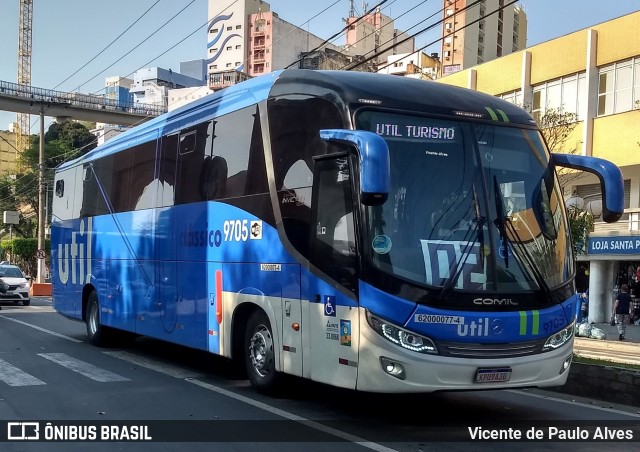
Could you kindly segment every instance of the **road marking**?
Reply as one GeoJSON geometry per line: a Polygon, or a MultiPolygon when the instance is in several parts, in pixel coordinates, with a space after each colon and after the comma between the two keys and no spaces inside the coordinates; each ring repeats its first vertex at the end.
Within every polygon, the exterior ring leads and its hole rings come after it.
{"type": "MultiPolygon", "coordinates": [[[[526,391],[514,389],[508,389],[504,391],[515,393],[521,395],[526,395],[532,397],[559,402],[565,403],[577,406],[604,411],[608,413],[615,413],[637,418],[640,418],[640,414],[631,413],[631,412],[614,409],[610,408],[600,407],[595,405],[572,401],[562,399],[549,396],[542,395],[536,394],[526,391]]],[[[609,403],[607,402],[599,402],[602,403],[609,403]]]]}
{"type": "Polygon", "coordinates": [[[1,318],[17,323],[27,326],[46,333],[68,340],[77,343],[82,343],[83,341],[61,334],[29,323],[2,315],[0,315],[0,319],[1,318]]]}
{"type": "Polygon", "coordinates": [[[201,375],[197,373],[181,367],[159,362],[145,357],[124,351],[108,351],[103,353],[110,356],[132,363],[139,366],[165,374],[175,378],[183,379],[200,377],[201,375]]]}
{"type": "Polygon", "coordinates": [[[21,370],[7,362],[1,359],[0,360],[0,379],[10,386],[22,386],[45,385],[46,383],[31,375],[21,370]]]}
{"type": "Polygon", "coordinates": [[[266,404],[262,402],[243,396],[214,385],[195,379],[187,379],[186,381],[207,389],[218,393],[253,406],[289,420],[295,421],[301,424],[314,429],[348,441],[369,449],[381,452],[395,452],[396,449],[389,448],[377,443],[365,440],[365,439],[322,424],[266,404]]]}
{"type": "Polygon", "coordinates": [[[98,382],[130,381],[129,379],[101,368],[95,366],[91,364],[71,357],[63,353],[43,353],[38,355],[49,360],[98,382]]]}

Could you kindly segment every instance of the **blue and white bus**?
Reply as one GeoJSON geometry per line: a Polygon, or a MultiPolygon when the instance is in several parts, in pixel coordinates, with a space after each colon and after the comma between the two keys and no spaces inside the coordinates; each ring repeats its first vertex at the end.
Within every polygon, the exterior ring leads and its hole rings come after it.
{"type": "Polygon", "coordinates": [[[285,373],[336,386],[374,392],[421,392],[563,385],[571,362],[576,306],[574,258],[566,213],[555,169],[558,165],[597,173],[603,185],[604,220],[616,221],[624,211],[621,170],[605,160],[583,156],[550,154],[534,121],[523,109],[489,95],[436,83],[370,73],[288,70],[265,75],[217,92],[130,130],[56,170],[52,230],[52,276],[54,307],[60,314],[86,322],[90,342],[104,346],[122,330],[244,361],[251,383],[260,390],[271,390],[285,373]]]}

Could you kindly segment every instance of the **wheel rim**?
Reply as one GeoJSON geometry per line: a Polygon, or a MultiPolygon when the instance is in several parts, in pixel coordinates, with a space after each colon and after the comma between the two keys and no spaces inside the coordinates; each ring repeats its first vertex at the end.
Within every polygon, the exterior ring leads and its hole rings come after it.
{"type": "Polygon", "coordinates": [[[256,330],[251,338],[249,346],[249,354],[252,366],[258,375],[264,377],[272,370],[273,364],[273,343],[271,334],[268,328],[261,324],[256,330]]]}
{"type": "Polygon", "coordinates": [[[89,312],[89,327],[91,335],[95,335],[97,331],[98,320],[97,319],[97,308],[95,302],[90,303],[89,312]]]}

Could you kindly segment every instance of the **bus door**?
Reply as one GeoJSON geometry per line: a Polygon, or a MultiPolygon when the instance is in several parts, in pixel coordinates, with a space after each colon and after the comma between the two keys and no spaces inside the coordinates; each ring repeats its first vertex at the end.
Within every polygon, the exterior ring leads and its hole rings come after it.
{"type": "MultiPolygon", "coordinates": [[[[300,281],[300,265],[294,264],[278,266],[272,269],[277,270],[281,267],[282,289],[282,319],[281,323],[282,327],[282,337],[281,368],[283,372],[298,376],[303,376],[303,345],[301,328],[303,327],[300,281]]],[[[266,270],[270,270],[267,266],[266,270]]]]}
{"type": "Polygon", "coordinates": [[[358,282],[355,231],[353,218],[353,192],[350,160],[346,154],[315,157],[314,169],[312,209],[311,218],[310,256],[311,268],[318,269],[308,273],[304,291],[309,298],[309,318],[311,330],[310,354],[313,358],[309,377],[314,380],[346,388],[355,388],[358,366],[358,350],[359,312],[355,294],[358,282]]]}

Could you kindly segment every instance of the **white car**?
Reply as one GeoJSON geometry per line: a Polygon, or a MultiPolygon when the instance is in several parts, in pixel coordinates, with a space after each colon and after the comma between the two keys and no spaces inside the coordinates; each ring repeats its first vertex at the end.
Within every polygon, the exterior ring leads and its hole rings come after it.
{"type": "Polygon", "coordinates": [[[22,306],[28,306],[30,303],[30,283],[25,277],[20,268],[14,265],[4,264],[0,264],[0,280],[5,284],[0,284],[0,302],[7,301],[11,301],[15,304],[22,302],[22,306]]]}

